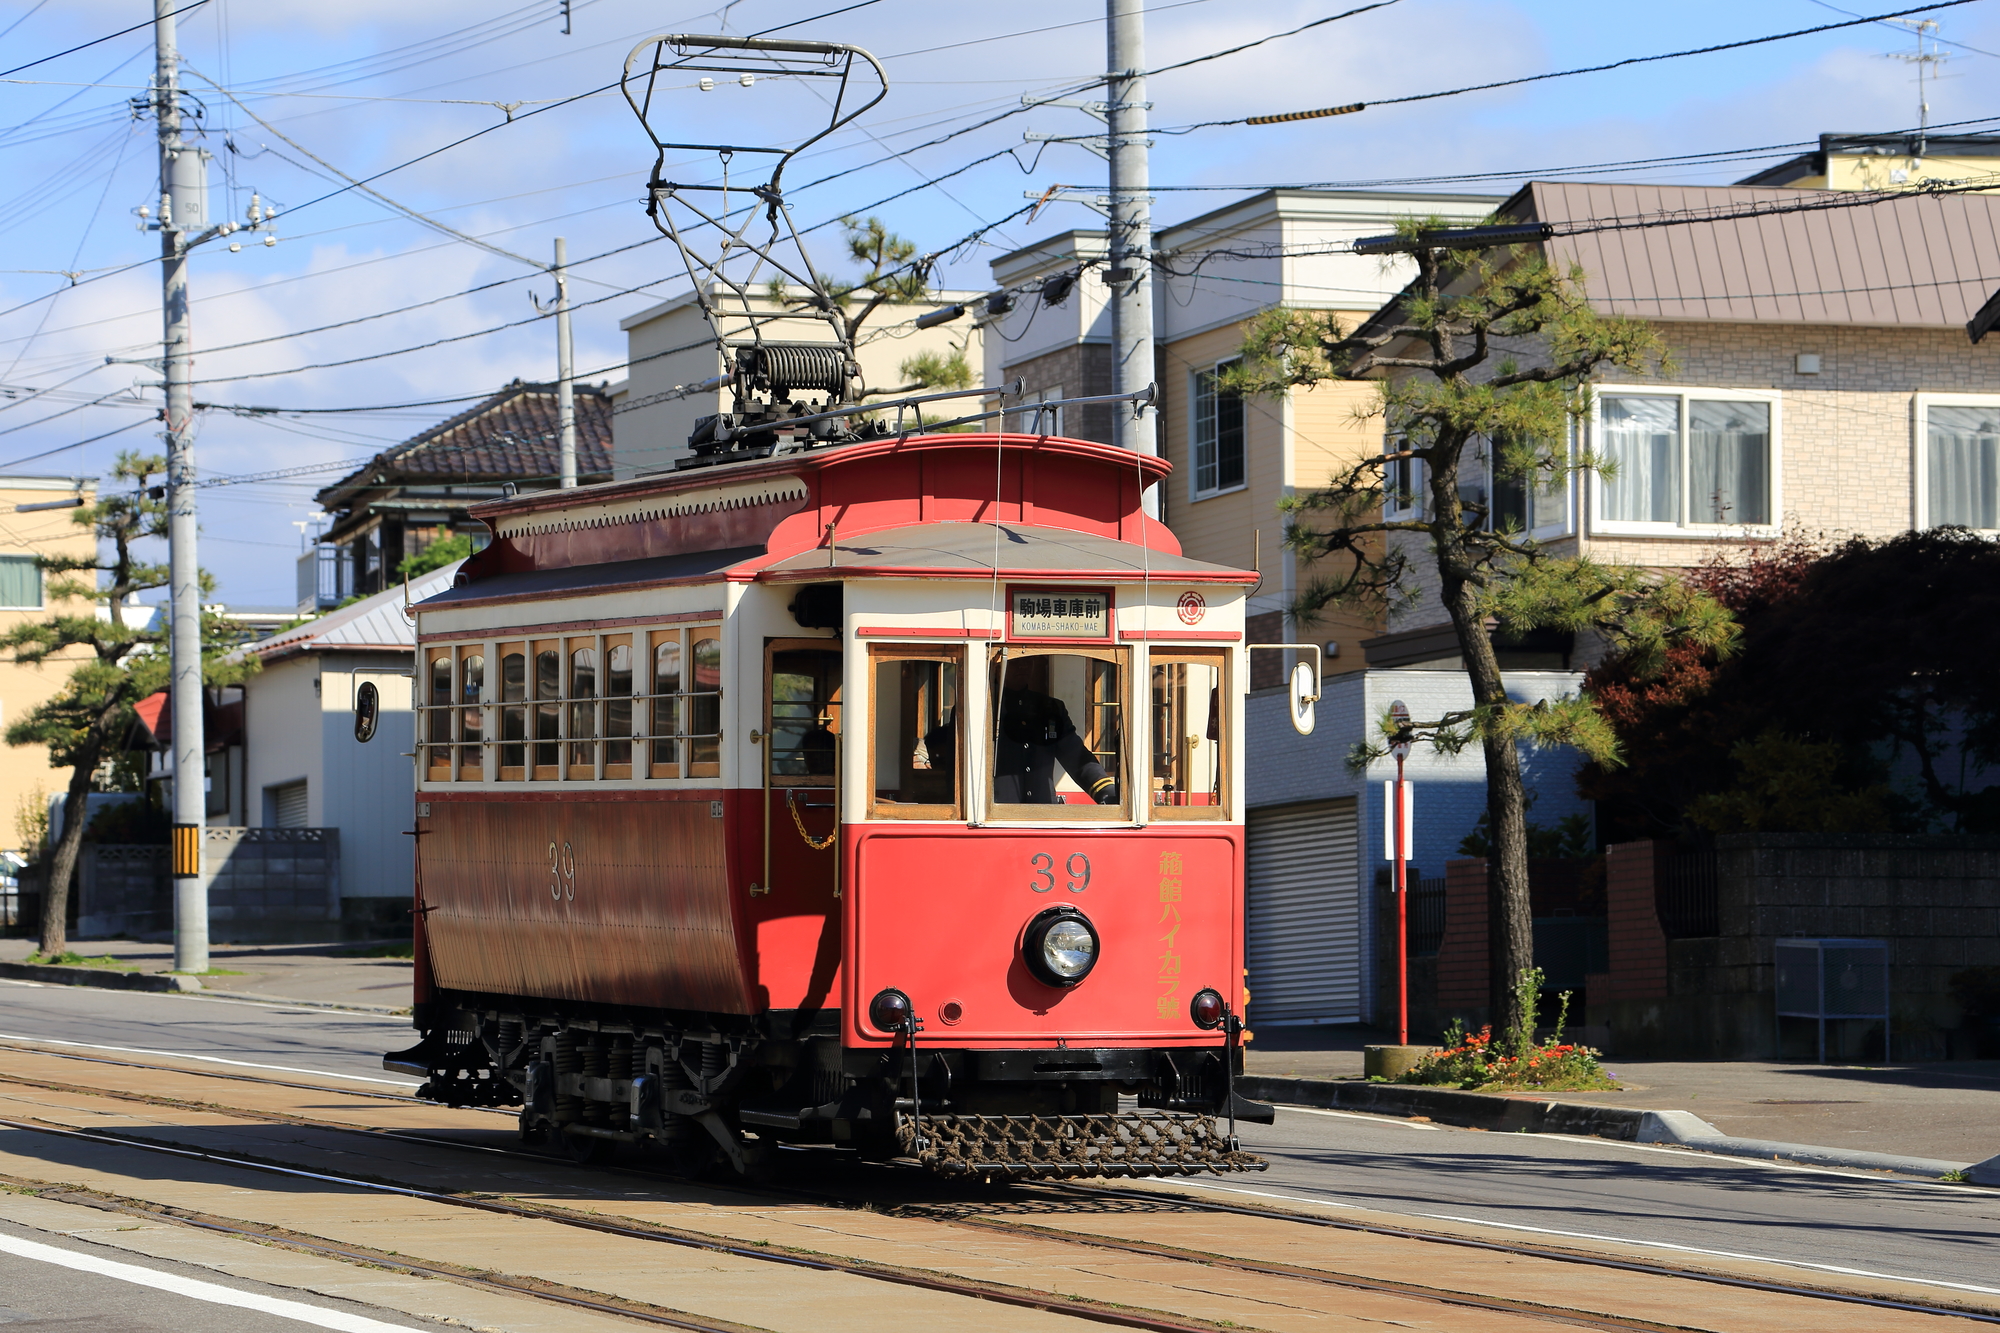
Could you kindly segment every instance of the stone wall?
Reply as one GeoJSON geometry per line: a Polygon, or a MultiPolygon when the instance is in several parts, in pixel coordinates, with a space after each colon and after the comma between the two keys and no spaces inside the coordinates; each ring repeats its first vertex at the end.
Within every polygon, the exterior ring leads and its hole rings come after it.
{"type": "MultiPolygon", "coordinates": [[[[2000,965],[2000,837],[1748,834],[1717,838],[1719,935],[1665,941],[1666,986],[1658,987],[1650,948],[1619,953],[1615,927],[1613,969],[1604,1001],[1593,982],[1590,1022],[1607,1027],[1611,1048],[1620,1055],[1696,1058],[1767,1058],[1812,1055],[1813,1023],[1788,1019],[1782,1032],[1774,1012],[1774,950],[1780,938],[1856,938],[1888,941],[1893,1022],[1889,1054],[1900,1062],[1969,1056],[1973,1039],[1948,991],[1952,976],[1971,967],[2000,965]]],[[[1829,1059],[1882,1059],[1880,1025],[1854,1020],[1829,1025],[1829,1059]]],[[[1643,920],[1643,892],[1628,882],[1624,887],[1628,942],[1660,928],[1643,920]]]]}
{"type": "Polygon", "coordinates": [[[341,930],[339,831],[333,828],[211,827],[204,830],[204,874],[207,879],[211,938],[218,941],[245,942],[320,941],[339,937],[341,930]]]}
{"type": "Polygon", "coordinates": [[[74,933],[78,938],[135,937],[171,930],[173,906],[167,846],[156,845],[85,844],[80,848],[74,933]]]}

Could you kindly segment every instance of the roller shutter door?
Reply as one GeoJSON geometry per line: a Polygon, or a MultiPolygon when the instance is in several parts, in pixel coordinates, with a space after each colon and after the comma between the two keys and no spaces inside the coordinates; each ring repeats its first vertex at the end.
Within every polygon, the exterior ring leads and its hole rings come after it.
{"type": "Polygon", "coordinates": [[[302,828],[307,826],[309,817],[307,786],[305,780],[279,786],[271,789],[275,826],[282,828],[302,828]]]}
{"type": "Polygon", "coordinates": [[[1252,1000],[1248,1011],[1249,1023],[1354,1022],[1361,1017],[1361,953],[1356,802],[1350,798],[1249,811],[1247,822],[1246,957],[1252,1000]]]}

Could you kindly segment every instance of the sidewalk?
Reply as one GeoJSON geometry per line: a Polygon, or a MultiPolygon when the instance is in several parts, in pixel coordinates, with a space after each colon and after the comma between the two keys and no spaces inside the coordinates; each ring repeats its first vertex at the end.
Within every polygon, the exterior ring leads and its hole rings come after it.
{"type": "MultiPolygon", "coordinates": [[[[296,945],[212,945],[211,966],[229,974],[201,977],[202,990],[218,993],[234,992],[322,1004],[401,1009],[410,1004],[412,965],[408,958],[366,957],[376,946],[363,942],[296,945]]],[[[162,973],[172,969],[172,944],[123,940],[72,941],[71,950],[90,959],[107,955],[144,973],[162,973]]],[[[23,962],[36,945],[33,939],[0,937],[0,962],[23,962]]]]}
{"type": "MultiPolygon", "coordinates": [[[[1622,1092],[1566,1092],[1554,1095],[1567,1103],[1690,1112],[1734,1137],[1975,1163],[2000,1154],[2000,1061],[1967,1061],[1875,1067],[1766,1062],[1679,1062],[1609,1059],[1605,1067],[1625,1086],[1622,1092]]],[[[1313,1028],[1260,1028],[1246,1053],[1247,1074],[1335,1080],[1362,1078],[1362,1046],[1393,1042],[1394,1034],[1353,1027],[1313,1028]]]]}

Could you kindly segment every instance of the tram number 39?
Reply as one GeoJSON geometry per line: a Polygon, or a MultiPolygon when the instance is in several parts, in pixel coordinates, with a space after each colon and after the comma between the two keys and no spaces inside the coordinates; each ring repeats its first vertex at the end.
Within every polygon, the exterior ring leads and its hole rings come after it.
{"type": "Polygon", "coordinates": [[[566,840],[559,844],[553,840],[549,842],[547,851],[549,860],[549,888],[552,898],[557,901],[574,900],[575,894],[576,860],[571,843],[566,840]]]}
{"type": "MultiPolygon", "coordinates": [[[[1079,894],[1086,890],[1090,882],[1091,868],[1087,854],[1075,852],[1067,856],[1064,867],[1066,872],[1065,886],[1070,893],[1079,894]]],[[[1031,882],[1030,886],[1035,893],[1051,892],[1057,885],[1054,856],[1046,852],[1038,852],[1029,857],[1033,874],[1040,878],[1040,883],[1031,882]]]]}

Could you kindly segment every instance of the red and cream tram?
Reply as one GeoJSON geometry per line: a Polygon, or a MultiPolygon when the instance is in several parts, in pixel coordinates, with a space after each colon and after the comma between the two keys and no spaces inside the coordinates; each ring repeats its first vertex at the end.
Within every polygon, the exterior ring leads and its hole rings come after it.
{"type": "Polygon", "coordinates": [[[1234,1119],[1270,1116],[1230,1089],[1243,996],[1243,606],[1256,574],[1190,560],[1140,502],[1166,465],[1097,443],[1033,435],[940,434],[849,443],[482,505],[493,540],[419,617],[415,1046],[385,1063],[426,1076],[425,1096],[456,1105],[520,1105],[523,1135],[551,1137],[584,1159],[616,1142],[648,1142],[691,1170],[718,1158],[755,1170],[779,1143],[826,1144],[976,1175],[1153,1174],[1260,1167],[1233,1142],[1234,1119]]]}

